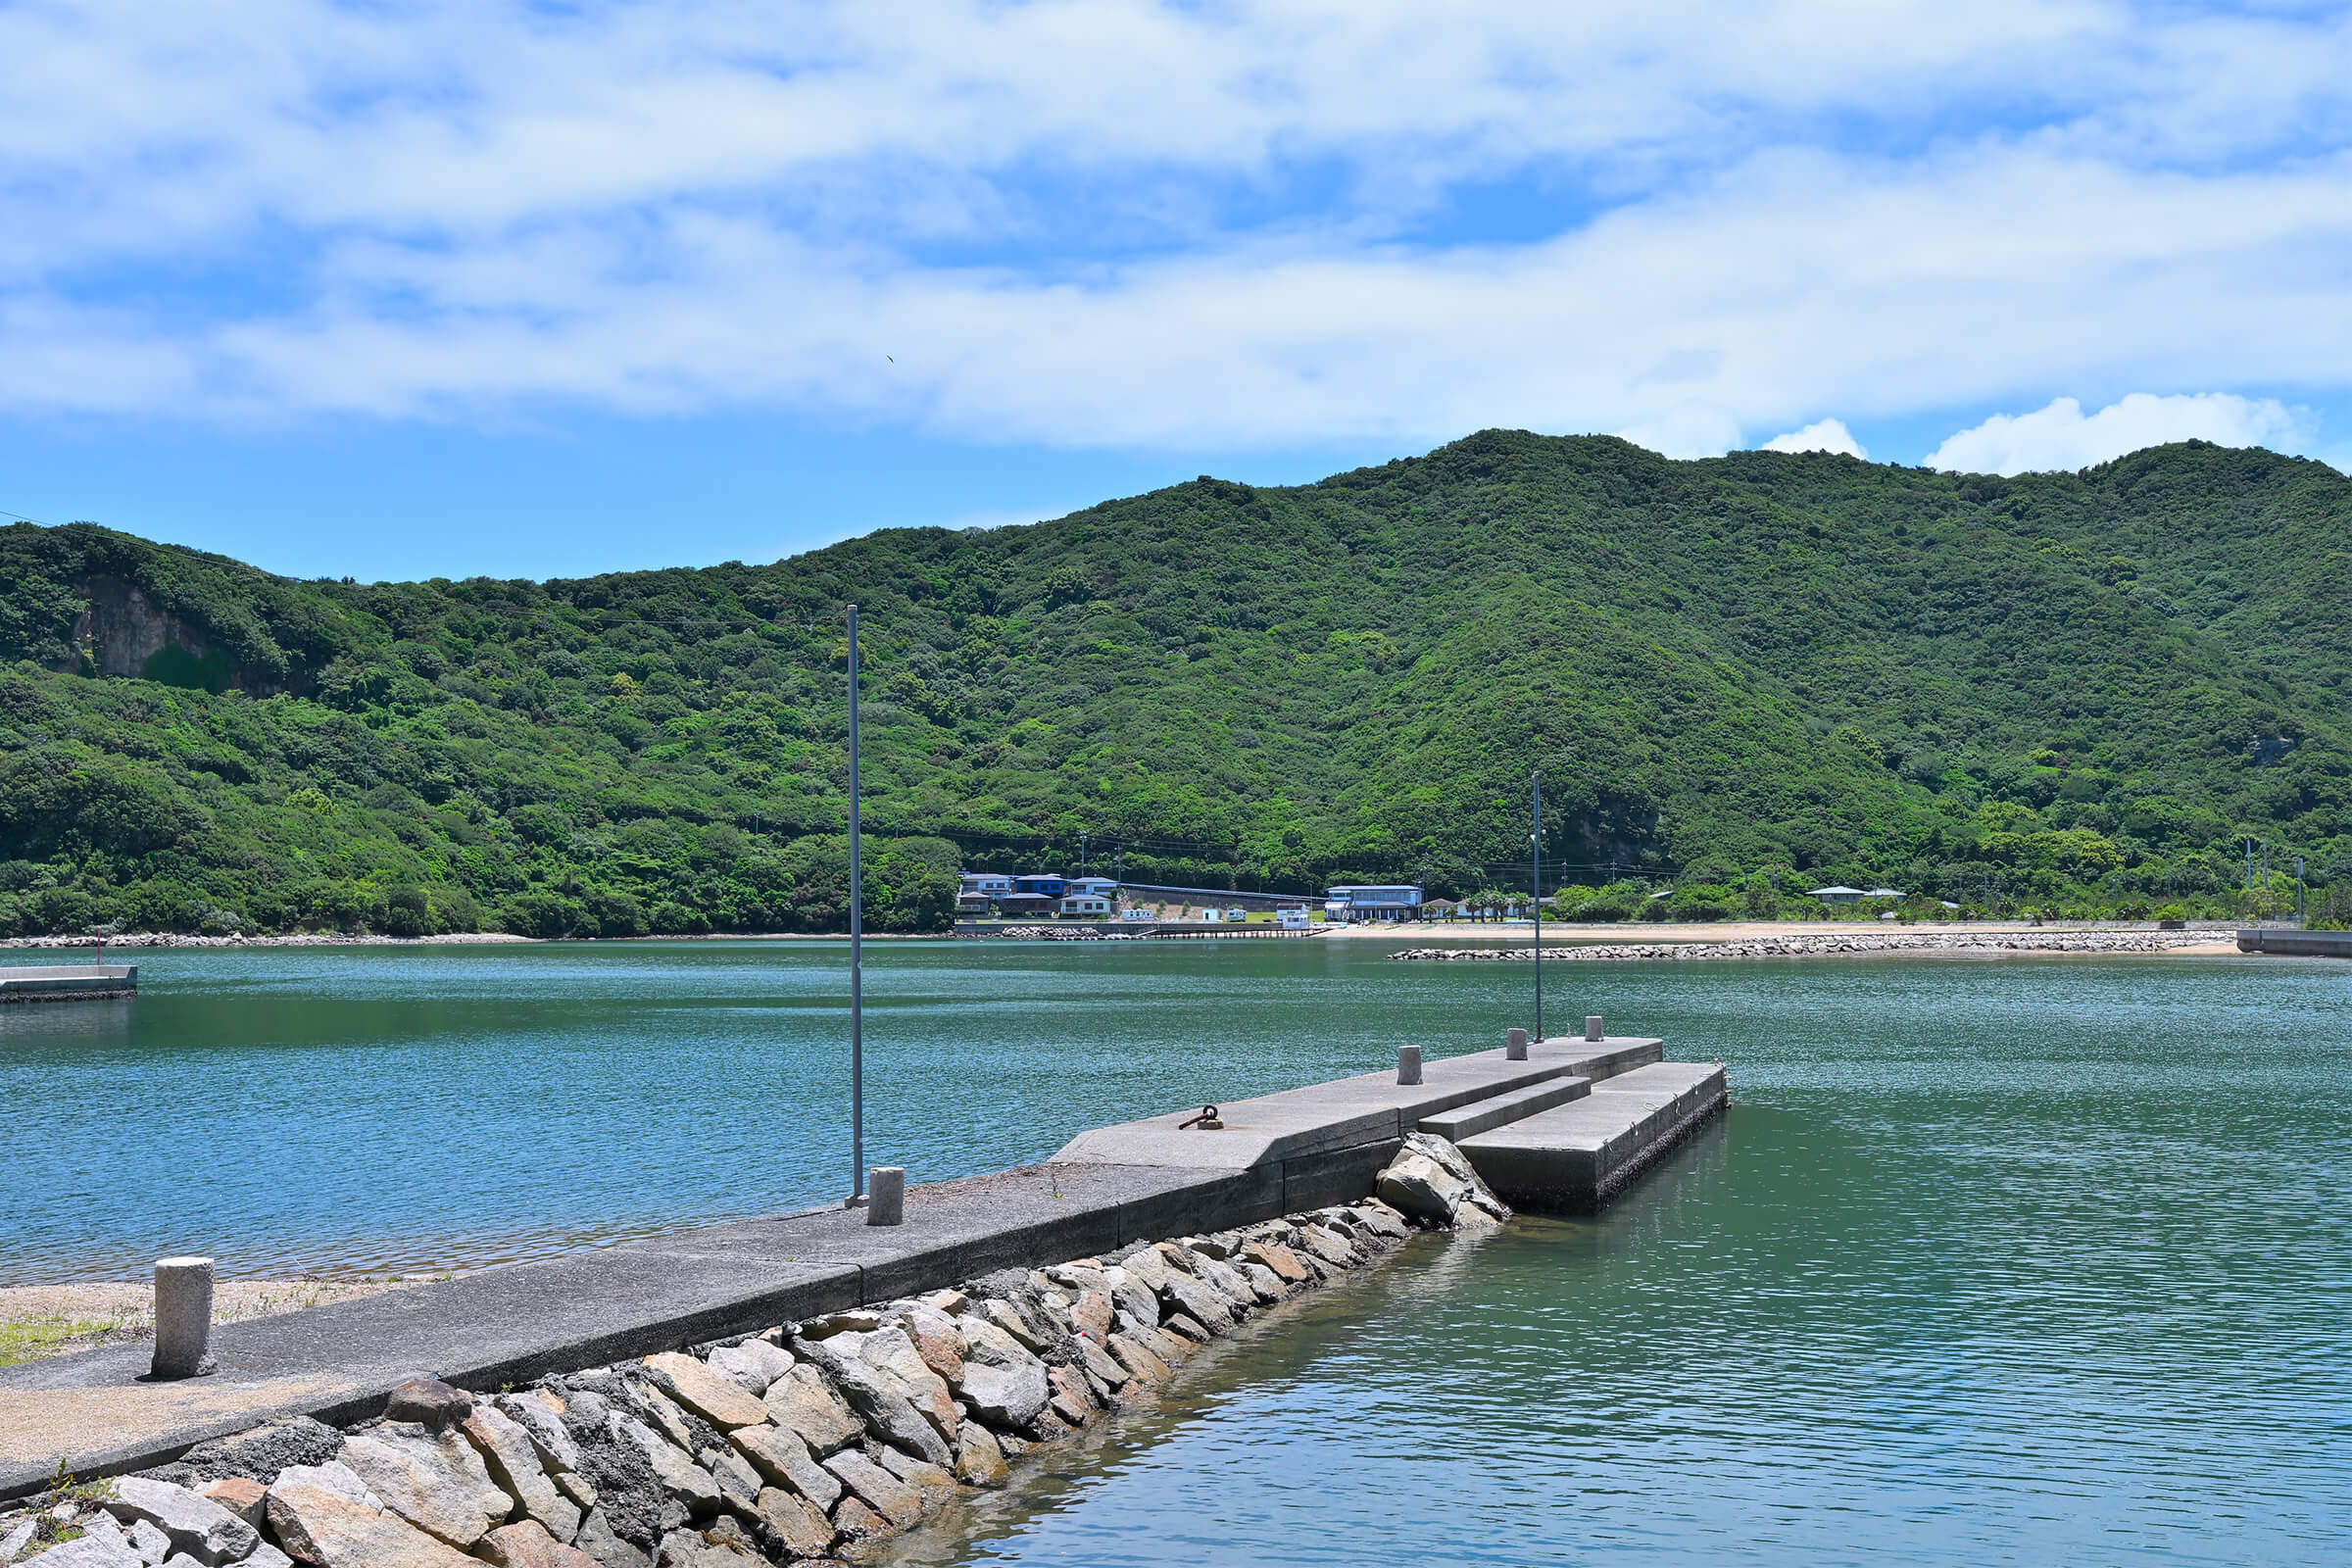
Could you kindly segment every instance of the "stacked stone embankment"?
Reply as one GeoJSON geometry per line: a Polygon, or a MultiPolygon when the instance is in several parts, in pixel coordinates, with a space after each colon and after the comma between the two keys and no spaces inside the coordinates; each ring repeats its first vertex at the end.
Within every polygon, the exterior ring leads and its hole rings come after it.
{"type": "MultiPolygon", "coordinates": [[[[2066,954],[2157,954],[2215,942],[2211,932],[2076,931],[1977,933],[1878,933],[1849,936],[1789,936],[1729,941],[1665,944],[1615,944],[1545,947],[1542,954],[1546,960],[1711,960],[1916,952],[1997,952],[2066,954]]],[[[1404,961],[1530,961],[1537,956],[1535,948],[1495,949],[1426,947],[1399,951],[1390,957],[1404,961]]]]}
{"type": "Polygon", "coordinates": [[[1451,1146],[1416,1136],[1380,1178],[1381,1197],[1034,1270],[1007,1269],[948,1289],[773,1327],[760,1334],[547,1377],[529,1387],[482,1396],[425,1380],[396,1390],[380,1417],[341,1429],[303,1417],[207,1443],[147,1474],[59,1491],[0,1524],[0,1565],[30,1560],[49,1568],[282,1568],[294,1562],[336,1568],[719,1568],[829,1559],[862,1542],[906,1529],[961,1494],[1004,1485],[1021,1458],[1166,1384],[1186,1358],[1262,1311],[1387,1255],[1416,1228],[1489,1228],[1510,1215],[1451,1146]]]}

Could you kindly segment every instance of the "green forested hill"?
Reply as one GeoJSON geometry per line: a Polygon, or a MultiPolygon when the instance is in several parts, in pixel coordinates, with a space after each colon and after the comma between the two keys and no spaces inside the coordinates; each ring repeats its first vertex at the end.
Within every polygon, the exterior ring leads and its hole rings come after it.
{"type": "Polygon", "coordinates": [[[2224,906],[2240,879],[2239,834],[2268,838],[2275,869],[2304,854],[2315,884],[2351,883],[2352,484],[2324,465],[2196,443],[2151,450],[2085,472],[1997,479],[1762,452],[1677,464],[1615,440],[1487,431],[1430,454],[1291,489],[1203,479],[1026,528],[888,531],[779,563],[553,581],[300,582],[84,524],[0,533],[0,931],[336,925],[411,931],[484,923],[536,932],[838,928],[843,918],[842,605],[863,608],[872,917],[885,928],[932,929],[946,917],[954,863],[1054,865],[1121,853],[1131,878],[1305,889],[1337,876],[1426,875],[1445,892],[1524,876],[1528,770],[1544,769],[1548,860],[1586,883],[1631,874],[1681,885],[1845,880],[1976,901],[2224,906]]]}

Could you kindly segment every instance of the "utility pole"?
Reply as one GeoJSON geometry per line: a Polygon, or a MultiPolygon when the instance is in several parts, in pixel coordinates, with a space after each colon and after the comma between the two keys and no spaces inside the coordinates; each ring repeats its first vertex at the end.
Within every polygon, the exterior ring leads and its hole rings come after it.
{"type": "Polygon", "coordinates": [[[1541,774],[1539,769],[1531,772],[1531,791],[1533,830],[1531,834],[1531,861],[1535,899],[1534,918],[1535,942],[1534,995],[1535,1008],[1534,1038],[1540,1042],[1544,1038],[1542,1026],[1542,911],[1543,904],[1541,870],[1541,774]]]}
{"type": "Polygon", "coordinates": [[[1089,834],[1082,830],[1080,835],[1081,843],[1081,876],[1085,874],[1087,868],[1088,847],[1089,834]]]}
{"type": "Polygon", "coordinates": [[[865,1173],[862,1135],[861,948],[861,864],[858,738],[858,607],[848,605],[848,717],[851,968],[851,1048],[853,1117],[853,1191],[847,1206],[861,1207],[865,1201],[865,1173]]]}
{"type": "Polygon", "coordinates": [[[2304,857],[2298,853],[2296,858],[2297,873],[2297,889],[2296,919],[2299,927],[2303,922],[2305,913],[2304,906],[2305,878],[2304,857]]]}

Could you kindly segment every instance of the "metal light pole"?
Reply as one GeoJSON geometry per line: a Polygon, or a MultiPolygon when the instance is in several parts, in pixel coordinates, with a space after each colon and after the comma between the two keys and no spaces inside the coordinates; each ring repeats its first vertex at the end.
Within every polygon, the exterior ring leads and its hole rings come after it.
{"type": "Polygon", "coordinates": [[[1542,1026],[1542,917],[1543,898],[1541,888],[1541,776],[1540,769],[1531,772],[1531,791],[1533,814],[1532,851],[1531,862],[1533,875],[1535,902],[1534,919],[1535,943],[1535,1025],[1534,1038],[1540,1042],[1544,1038],[1542,1026]]]}
{"type": "Polygon", "coordinates": [[[858,739],[858,607],[848,605],[848,711],[850,901],[851,952],[851,1035],[853,1124],[853,1190],[848,1206],[863,1205],[865,1174],[862,1136],[862,1086],[861,863],[858,739]]]}

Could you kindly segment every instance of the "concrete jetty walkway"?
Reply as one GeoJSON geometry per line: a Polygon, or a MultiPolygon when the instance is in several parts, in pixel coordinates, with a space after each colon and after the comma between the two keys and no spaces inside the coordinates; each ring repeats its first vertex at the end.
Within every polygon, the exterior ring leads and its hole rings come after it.
{"type": "MultiPolygon", "coordinates": [[[[1200,1107],[1081,1134],[1049,1163],[908,1190],[902,1226],[867,1226],[863,1212],[833,1207],[723,1224],[215,1329],[216,1374],[172,1383],[148,1380],[151,1347],[139,1343],[0,1369],[0,1498],[39,1490],[62,1464],[84,1478],[164,1464],[198,1442],[298,1414],[343,1423],[377,1413],[393,1387],[423,1376],[481,1391],[908,1296],[1005,1267],[1035,1268],[1109,1251],[1125,1245],[1233,1227],[1366,1197],[1404,1136],[1464,1107],[1495,1101],[1537,1121],[1599,1098],[1593,1090],[1661,1061],[1659,1040],[1538,1041],[1521,1061],[1497,1050],[1428,1062],[1419,1084],[1399,1085],[1396,1069],[1220,1105],[1222,1129],[1180,1128],[1200,1107]]],[[[1611,1100],[1647,1128],[1617,1137],[1621,1166],[1672,1131],[1645,1102],[1617,1093],[1611,1100]]]]}

